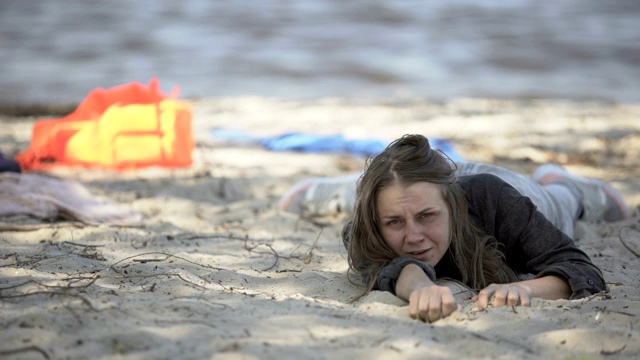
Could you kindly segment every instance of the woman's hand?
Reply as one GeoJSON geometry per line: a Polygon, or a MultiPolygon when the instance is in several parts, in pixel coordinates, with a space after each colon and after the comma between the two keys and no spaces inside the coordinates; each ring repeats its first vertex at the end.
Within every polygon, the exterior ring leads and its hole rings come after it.
{"type": "Polygon", "coordinates": [[[426,286],[419,287],[410,293],[409,300],[409,313],[412,318],[428,322],[433,322],[448,316],[455,311],[458,307],[455,299],[450,288],[445,286],[431,285],[425,284],[426,286]]]}
{"type": "Polygon", "coordinates": [[[479,307],[483,309],[486,309],[490,302],[493,307],[510,306],[518,306],[518,305],[527,307],[530,306],[531,288],[521,283],[510,283],[508,284],[492,284],[479,292],[478,295],[472,297],[472,302],[477,302],[479,307]]]}
{"type": "Polygon", "coordinates": [[[557,276],[550,275],[539,278],[507,284],[492,284],[480,291],[478,295],[473,297],[472,301],[477,302],[480,308],[486,309],[490,302],[493,307],[508,306],[530,306],[531,298],[541,298],[555,300],[553,299],[568,298],[571,294],[571,289],[568,284],[567,280],[557,276]]]}
{"type": "Polygon", "coordinates": [[[414,264],[408,264],[402,269],[395,288],[397,296],[409,302],[409,312],[411,317],[425,321],[432,322],[450,315],[458,308],[452,292],[448,287],[435,285],[420,267],[414,264]]]}

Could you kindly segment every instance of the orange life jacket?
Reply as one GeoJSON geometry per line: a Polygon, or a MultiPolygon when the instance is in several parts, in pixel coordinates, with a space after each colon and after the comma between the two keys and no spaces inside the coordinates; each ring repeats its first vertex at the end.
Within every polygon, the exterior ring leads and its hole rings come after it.
{"type": "Polygon", "coordinates": [[[16,160],[24,170],[39,170],[61,165],[70,166],[79,165],[123,170],[148,166],[185,167],[192,165],[192,151],[194,147],[191,125],[191,110],[189,104],[176,99],[178,91],[176,87],[168,99],[160,90],[158,80],[153,78],[148,86],[135,82],[107,89],[97,88],[91,91],[75,111],[63,118],[39,120],[34,125],[30,147],[16,155],[16,160]]]}

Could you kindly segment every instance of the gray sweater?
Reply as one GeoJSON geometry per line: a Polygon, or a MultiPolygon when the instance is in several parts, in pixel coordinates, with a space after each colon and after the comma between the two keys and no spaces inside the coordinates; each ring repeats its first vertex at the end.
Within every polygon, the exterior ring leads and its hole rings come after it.
{"type": "MultiPolygon", "coordinates": [[[[489,173],[459,177],[459,183],[466,194],[469,205],[469,215],[486,234],[494,237],[501,244],[508,265],[523,279],[529,279],[552,275],[560,276],[568,281],[572,291],[571,299],[581,298],[605,290],[606,286],[601,272],[584,252],[576,247],[573,240],[548,221],[536,208],[529,198],[524,196],[500,178],[489,173]]],[[[398,257],[383,268],[373,288],[377,290],[388,291],[394,293],[396,282],[403,267],[410,263],[420,266],[433,282],[438,278],[445,277],[461,280],[460,274],[448,252],[435,267],[408,257],[398,257]]]]}

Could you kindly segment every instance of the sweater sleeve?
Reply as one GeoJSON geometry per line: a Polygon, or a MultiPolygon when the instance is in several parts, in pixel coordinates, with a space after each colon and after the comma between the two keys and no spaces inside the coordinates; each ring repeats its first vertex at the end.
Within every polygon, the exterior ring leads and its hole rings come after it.
{"type": "Polygon", "coordinates": [[[414,264],[419,266],[425,273],[429,277],[431,281],[435,283],[436,279],[436,274],[435,270],[432,266],[418,260],[407,257],[398,257],[393,260],[387,265],[382,268],[380,273],[375,282],[373,288],[375,290],[387,291],[395,294],[395,286],[402,270],[407,264],[414,264]]]}
{"type": "Polygon", "coordinates": [[[556,227],[539,212],[529,198],[520,194],[517,190],[496,176],[485,174],[476,176],[469,185],[468,195],[473,214],[487,233],[493,236],[503,245],[507,262],[519,274],[532,274],[537,278],[549,275],[554,275],[566,279],[571,288],[573,299],[587,296],[605,290],[606,286],[601,272],[591,261],[587,254],[580,250],[569,237],[556,227]]]}

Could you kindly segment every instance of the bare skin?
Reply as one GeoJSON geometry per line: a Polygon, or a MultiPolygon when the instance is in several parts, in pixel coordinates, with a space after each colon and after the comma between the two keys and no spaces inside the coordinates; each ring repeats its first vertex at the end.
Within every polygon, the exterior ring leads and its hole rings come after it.
{"type": "Polygon", "coordinates": [[[376,205],[379,215],[381,233],[389,247],[399,256],[407,256],[434,266],[440,261],[447,251],[450,244],[449,217],[448,207],[442,196],[441,189],[438,185],[426,182],[421,182],[406,186],[398,182],[383,189],[378,195],[376,205]]]}
{"type": "MultiPolygon", "coordinates": [[[[410,264],[403,268],[396,284],[396,295],[409,302],[409,312],[411,317],[425,321],[432,322],[448,316],[458,309],[454,296],[448,287],[434,284],[418,265],[410,264]]],[[[571,295],[570,287],[564,279],[554,276],[546,276],[541,278],[506,284],[492,284],[480,291],[478,295],[473,297],[472,301],[477,303],[480,308],[485,309],[490,305],[494,307],[509,306],[529,306],[532,298],[554,299],[567,298],[571,295]]]]}

